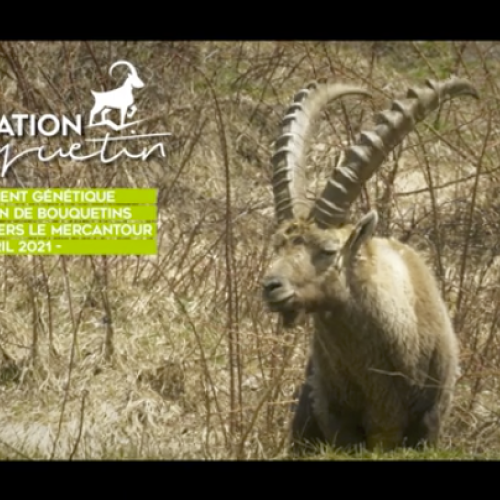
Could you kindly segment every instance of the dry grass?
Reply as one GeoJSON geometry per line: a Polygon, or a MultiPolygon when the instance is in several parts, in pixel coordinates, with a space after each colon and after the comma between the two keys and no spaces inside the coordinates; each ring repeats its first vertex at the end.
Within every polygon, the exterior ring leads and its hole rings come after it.
{"type": "MultiPolygon", "coordinates": [[[[167,159],[140,164],[120,160],[112,164],[55,162],[49,167],[30,158],[16,165],[3,182],[3,187],[157,187],[159,191],[159,253],[157,257],[1,257],[0,364],[0,455],[6,458],[203,458],[276,459],[284,457],[291,398],[302,379],[310,330],[302,326],[286,334],[262,305],[259,284],[268,260],[268,239],[274,220],[268,159],[279,121],[294,92],[313,78],[325,77],[368,86],[375,94],[371,102],[347,98],[324,115],[309,156],[311,195],[319,191],[332,164],[332,153],[363,128],[370,126],[372,113],[387,108],[391,99],[403,97],[408,86],[422,84],[425,78],[444,78],[454,73],[470,79],[480,90],[482,101],[456,100],[446,105],[415,132],[368,186],[355,212],[376,206],[383,216],[379,232],[408,240],[426,254],[440,279],[462,347],[462,370],[454,410],[443,440],[443,452],[417,455],[404,451],[395,458],[426,458],[494,457],[500,454],[499,415],[499,304],[500,248],[498,222],[500,108],[497,83],[500,70],[500,44],[494,42],[315,43],[293,42],[94,42],[0,43],[0,112],[87,112],[92,104],[89,90],[117,85],[106,72],[117,58],[133,61],[147,85],[137,93],[140,118],[148,117],[147,132],[165,129],[173,134],[167,141],[167,159]]],[[[383,458],[388,456],[364,454],[361,458],[383,458]]],[[[343,458],[330,452],[321,458],[343,458]]]]}

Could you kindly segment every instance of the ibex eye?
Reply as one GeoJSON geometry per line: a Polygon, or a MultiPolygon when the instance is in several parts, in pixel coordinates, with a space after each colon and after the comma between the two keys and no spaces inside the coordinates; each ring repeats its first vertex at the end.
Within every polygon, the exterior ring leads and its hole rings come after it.
{"type": "Polygon", "coordinates": [[[337,252],[336,250],[332,249],[322,249],[321,252],[321,254],[328,256],[332,256],[336,254],[337,252]]]}
{"type": "Polygon", "coordinates": [[[322,253],[320,254],[331,256],[331,255],[335,255],[337,252],[337,248],[335,245],[331,244],[326,244],[322,246],[320,252],[322,253]]]}

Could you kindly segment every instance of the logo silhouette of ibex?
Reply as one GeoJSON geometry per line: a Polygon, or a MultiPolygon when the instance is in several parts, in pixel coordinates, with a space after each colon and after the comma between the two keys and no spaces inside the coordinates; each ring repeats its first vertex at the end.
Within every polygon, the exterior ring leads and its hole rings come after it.
{"type": "Polygon", "coordinates": [[[101,92],[91,91],[95,100],[94,105],[90,113],[89,126],[94,126],[109,123],[105,121],[104,116],[111,109],[116,109],[120,111],[120,126],[116,129],[125,128],[125,117],[131,118],[136,113],[137,109],[134,103],[133,89],[145,87],[143,81],[140,79],[134,66],[128,61],[121,60],[114,63],[110,68],[109,72],[111,76],[114,68],[119,65],[124,65],[128,67],[129,71],[128,75],[124,83],[119,87],[113,90],[101,92]],[[94,123],[95,117],[98,113],[101,113],[102,121],[98,123],[94,123]]]}
{"type": "Polygon", "coordinates": [[[272,161],[275,210],[278,225],[274,239],[274,259],[263,282],[263,297],[270,309],[281,314],[285,326],[292,326],[299,316],[312,312],[315,326],[312,341],[312,351],[291,426],[291,453],[303,453],[308,449],[307,442],[321,442],[341,448],[360,447],[390,449],[401,446],[417,447],[424,443],[437,444],[443,420],[448,414],[458,373],[458,343],[445,305],[434,277],[422,258],[410,247],[394,239],[373,236],[378,220],[377,212],[371,211],[354,225],[347,222],[349,208],[386,157],[426,116],[448,98],[463,95],[479,98],[477,91],[469,82],[455,77],[442,82],[426,81],[426,88],[411,88],[406,99],[393,101],[391,108],[377,115],[375,130],[362,132],[356,143],[348,148],[330,177],[322,194],[312,207],[307,199],[304,167],[305,143],[310,134],[310,125],[329,101],[348,95],[371,95],[362,88],[340,84],[313,83],[297,93],[283,120],[272,161]]]}

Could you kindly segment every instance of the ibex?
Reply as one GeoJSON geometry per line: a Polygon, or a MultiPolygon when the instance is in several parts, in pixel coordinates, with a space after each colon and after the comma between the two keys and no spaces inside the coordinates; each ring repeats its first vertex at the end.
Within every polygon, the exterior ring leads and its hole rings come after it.
{"type": "Polygon", "coordinates": [[[410,247],[394,239],[373,236],[378,220],[377,211],[370,211],[353,226],[347,222],[349,208],[367,182],[388,155],[416,125],[447,98],[468,94],[479,100],[478,91],[466,80],[452,78],[441,82],[428,80],[425,88],[413,88],[408,91],[406,100],[395,100],[390,108],[376,116],[375,130],[362,132],[356,143],[348,148],[313,206],[306,199],[304,164],[306,140],[310,134],[310,125],[329,101],[347,95],[371,95],[362,88],[342,84],[314,83],[298,92],[282,123],[272,161],[275,210],[278,227],[274,236],[274,260],[263,282],[263,297],[270,310],[281,314],[284,326],[289,327],[307,312],[313,314],[314,330],[305,383],[302,387],[291,426],[290,447],[292,453],[305,453],[308,443],[317,442],[340,448],[392,449],[400,447],[436,446],[443,422],[449,411],[458,370],[458,342],[435,278],[421,257],[410,247]]]}

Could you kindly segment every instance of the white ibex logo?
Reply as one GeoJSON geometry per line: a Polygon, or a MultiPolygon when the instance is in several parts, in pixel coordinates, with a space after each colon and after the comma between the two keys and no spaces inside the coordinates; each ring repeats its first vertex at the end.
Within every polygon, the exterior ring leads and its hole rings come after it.
{"type": "Polygon", "coordinates": [[[129,69],[129,73],[124,83],[119,87],[113,90],[101,92],[91,91],[95,99],[95,103],[90,113],[89,127],[93,127],[104,124],[108,125],[115,130],[120,130],[132,125],[139,123],[139,120],[125,125],[125,117],[131,118],[136,113],[137,108],[134,104],[134,97],[132,91],[135,88],[143,88],[144,84],[137,74],[135,67],[128,61],[121,60],[114,63],[110,68],[109,72],[111,76],[114,68],[119,65],[126,65],[129,69]],[[116,109],[120,111],[120,124],[119,126],[106,118],[107,113],[112,109],[116,109]],[[94,123],[95,116],[101,112],[102,122],[94,123]]]}

